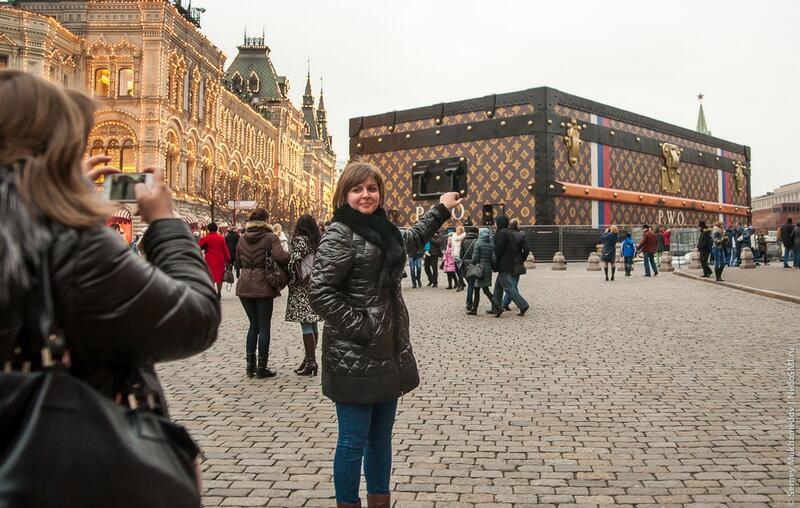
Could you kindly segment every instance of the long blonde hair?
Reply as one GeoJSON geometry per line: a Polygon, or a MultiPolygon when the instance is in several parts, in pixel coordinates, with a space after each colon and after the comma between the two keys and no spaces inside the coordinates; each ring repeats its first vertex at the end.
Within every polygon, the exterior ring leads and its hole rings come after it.
{"type": "Polygon", "coordinates": [[[19,182],[19,192],[25,203],[56,222],[73,227],[88,227],[99,223],[114,209],[101,201],[82,173],[81,162],[86,148],[87,138],[93,124],[94,103],[88,97],[73,91],[67,91],[37,76],[18,70],[2,70],[0,74],[0,112],[0,166],[13,166],[19,182]]]}

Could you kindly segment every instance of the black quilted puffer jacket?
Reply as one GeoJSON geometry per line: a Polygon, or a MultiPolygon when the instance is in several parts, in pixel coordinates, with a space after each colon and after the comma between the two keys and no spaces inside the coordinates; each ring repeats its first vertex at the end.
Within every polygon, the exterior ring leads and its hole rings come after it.
{"type": "MultiPolygon", "coordinates": [[[[409,318],[400,287],[400,271],[394,283],[386,287],[379,287],[379,275],[382,265],[382,254],[379,246],[369,242],[342,222],[333,222],[326,230],[318,249],[312,273],[310,292],[310,302],[314,310],[325,321],[322,345],[322,393],[337,403],[366,404],[391,401],[419,386],[419,376],[409,337],[409,318]]],[[[401,231],[406,253],[418,252],[450,216],[450,212],[441,204],[429,210],[412,229],[401,231]]]]}

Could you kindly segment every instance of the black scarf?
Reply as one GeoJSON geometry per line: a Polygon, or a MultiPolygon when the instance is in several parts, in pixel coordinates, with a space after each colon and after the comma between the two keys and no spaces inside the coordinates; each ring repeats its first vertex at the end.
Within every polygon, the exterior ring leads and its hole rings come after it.
{"type": "Polygon", "coordinates": [[[349,205],[345,204],[335,210],[333,217],[333,222],[341,222],[367,241],[377,246],[383,254],[383,261],[380,271],[379,287],[390,287],[395,285],[405,265],[406,256],[402,236],[398,228],[390,222],[384,209],[380,207],[371,214],[365,214],[353,209],[349,205]]]}

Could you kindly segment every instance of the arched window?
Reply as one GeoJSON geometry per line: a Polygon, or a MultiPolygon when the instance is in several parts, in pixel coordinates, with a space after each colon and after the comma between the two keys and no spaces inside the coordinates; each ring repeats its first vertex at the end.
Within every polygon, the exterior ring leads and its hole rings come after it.
{"type": "Polygon", "coordinates": [[[237,198],[238,184],[238,178],[234,177],[230,179],[229,186],[229,196],[231,200],[236,200],[237,198]]]}
{"type": "Polygon", "coordinates": [[[103,142],[100,140],[95,140],[92,145],[90,152],[90,156],[101,155],[105,154],[105,150],[103,142]]]}
{"type": "Polygon", "coordinates": [[[100,68],[95,71],[95,75],[94,90],[96,96],[108,97],[110,90],[110,70],[107,68],[100,68]]]}
{"type": "Polygon", "coordinates": [[[122,147],[120,153],[120,168],[122,172],[127,173],[129,172],[132,173],[136,171],[135,163],[135,159],[133,149],[133,144],[132,140],[128,139],[123,142],[122,147]]]}
{"type": "Polygon", "coordinates": [[[120,168],[121,167],[120,160],[120,150],[118,140],[113,139],[108,142],[107,148],[106,155],[111,158],[110,165],[120,168]]]}
{"type": "Polygon", "coordinates": [[[118,91],[118,97],[134,97],[134,71],[130,68],[124,68],[119,70],[118,91]]]}

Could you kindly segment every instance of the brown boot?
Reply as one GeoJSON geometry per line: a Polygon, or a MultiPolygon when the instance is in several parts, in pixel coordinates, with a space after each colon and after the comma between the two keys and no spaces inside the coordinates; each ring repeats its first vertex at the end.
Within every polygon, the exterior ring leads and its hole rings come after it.
{"type": "Polygon", "coordinates": [[[318,366],[315,357],[315,347],[314,334],[303,334],[303,342],[306,356],[305,361],[305,367],[301,370],[297,371],[297,375],[305,376],[312,375],[316,376],[318,371],[318,366]]]}
{"type": "Polygon", "coordinates": [[[336,507],[339,508],[361,508],[361,504],[360,500],[356,503],[341,503],[337,502],[336,507]]]}
{"type": "Polygon", "coordinates": [[[391,504],[390,494],[367,494],[367,504],[368,508],[390,508],[391,504]]]}

